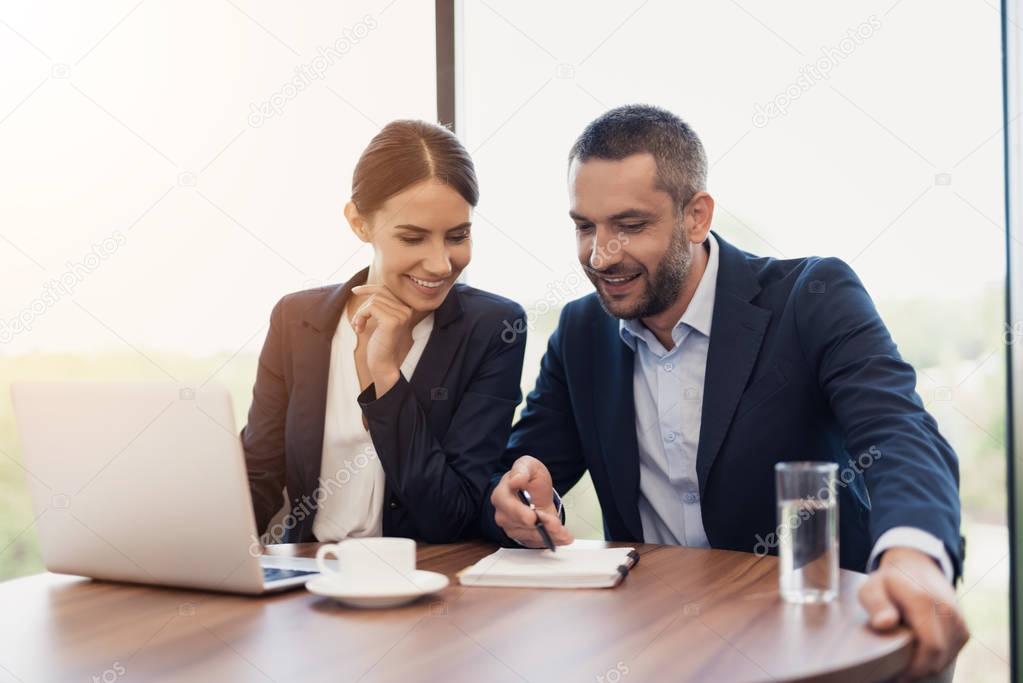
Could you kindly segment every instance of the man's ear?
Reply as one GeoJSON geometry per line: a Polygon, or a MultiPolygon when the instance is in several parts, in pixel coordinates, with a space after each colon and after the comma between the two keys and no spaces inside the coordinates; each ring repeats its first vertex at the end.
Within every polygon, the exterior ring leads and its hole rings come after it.
{"type": "Polygon", "coordinates": [[[700,191],[695,194],[685,206],[683,219],[688,218],[689,227],[688,234],[691,242],[699,244],[705,240],[711,228],[715,204],[713,197],[705,191],[700,191]]]}
{"type": "Polygon", "coordinates": [[[344,207],[344,215],[353,233],[363,242],[370,242],[370,232],[368,223],[365,218],[359,211],[354,202],[350,201],[344,207]]]}

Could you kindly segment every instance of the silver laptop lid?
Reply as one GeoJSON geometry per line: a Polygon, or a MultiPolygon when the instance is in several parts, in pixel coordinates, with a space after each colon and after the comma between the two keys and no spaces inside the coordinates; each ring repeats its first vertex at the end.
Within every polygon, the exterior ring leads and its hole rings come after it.
{"type": "Polygon", "coordinates": [[[249,593],[262,592],[263,580],[243,453],[226,389],[210,384],[200,390],[172,383],[20,382],[12,386],[13,403],[44,562],[50,571],[107,579],[249,593]]]}

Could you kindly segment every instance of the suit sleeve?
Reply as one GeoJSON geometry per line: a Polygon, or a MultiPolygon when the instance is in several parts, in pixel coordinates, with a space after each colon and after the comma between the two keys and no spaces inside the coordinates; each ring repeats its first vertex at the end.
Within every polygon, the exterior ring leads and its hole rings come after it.
{"type": "Polygon", "coordinates": [[[283,505],[283,490],[285,478],[285,457],[284,440],[288,395],[284,377],[283,360],[282,300],[273,308],[269,329],[259,359],[255,384],[247,422],[241,433],[250,490],[258,534],[262,534],[275,514],[283,505]]]}
{"type": "MultiPolygon", "coordinates": [[[[501,333],[508,327],[499,323],[489,340],[485,356],[460,400],[443,442],[433,434],[424,410],[404,375],[383,397],[376,398],[373,384],[358,397],[391,490],[409,510],[423,540],[435,543],[448,542],[477,533],[481,502],[490,476],[496,467],[506,444],[515,409],[521,399],[520,383],[526,336],[524,331],[507,340],[501,333]]],[[[524,311],[517,305],[511,317],[513,329],[525,329],[524,311]]]]}
{"type": "Polygon", "coordinates": [[[797,282],[797,322],[801,342],[808,361],[816,368],[818,382],[845,436],[845,451],[851,455],[868,454],[858,465],[862,470],[871,502],[870,531],[873,544],[889,529],[908,527],[923,530],[941,540],[954,566],[954,577],[961,577],[963,556],[960,522],[958,458],[916,392],[916,373],[899,353],[865,288],[851,268],[840,259],[817,260],[797,282]]]}
{"type": "MultiPolygon", "coordinates": [[[[586,471],[585,460],[572,408],[572,400],[567,383],[563,358],[563,343],[569,306],[562,311],[558,327],[549,339],[534,388],[527,397],[526,405],[513,429],[499,471],[493,475],[483,500],[483,512],[481,528],[485,536],[496,543],[507,546],[517,545],[494,522],[494,508],[489,499],[493,489],[518,457],[529,454],[543,462],[551,474],[555,491],[565,493],[575,485],[586,471]]],[[[562,520],[566,512],[562,507],[562,520]]]]}

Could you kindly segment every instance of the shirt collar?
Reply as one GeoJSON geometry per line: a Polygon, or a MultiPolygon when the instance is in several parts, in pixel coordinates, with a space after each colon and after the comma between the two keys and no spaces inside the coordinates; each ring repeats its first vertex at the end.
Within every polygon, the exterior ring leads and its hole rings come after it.
{"type": "MultiPolygon", "coordinates": [[[[687,328],[694,329],[709,338],[711,329],[719,263],[719,246],[713,234],[709,232],[705,243],[709,252],[707,264],[693,297],[684,313],[673,329],[673,338],[677,346],[687,332],[687,328]]],[[[620,337],[625,344],[635,351],[637,338],[645,341],[649,346],[657,337],[637,319],[619,321],[620,337]]]]}
{"type": "Polygon", "coordinates": [[[415,325],[411,331],[411,335],[414,343],[417,343],[424,339],[429,337],[434,326],[435,320],[435,316],[434,312],[430,312],[425,318],[415,325]]]}

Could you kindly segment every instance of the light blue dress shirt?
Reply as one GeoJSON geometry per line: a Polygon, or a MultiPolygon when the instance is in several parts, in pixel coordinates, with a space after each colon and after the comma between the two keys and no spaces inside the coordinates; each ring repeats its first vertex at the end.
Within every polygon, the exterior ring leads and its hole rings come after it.
{"type": "Polygon", "coordinates": [[[696,468],[697,450],[701,428],[703,391],[717,278],[719,254],[713,235],[709,235],[706,245],[709,249],[707,267],[687,309],[672,331],[674,347],[668,351],[640,320],[621,320],[620,337],[635,353],[633,383],[640,475],[639,509],[645,542],[693,547],[710,547],[703,527],[696,468]]]}
{"type": "MultiPolygon", "coordinates": [[[[687,309],[671,332],[675,347],[667,350],[640,320],[621,320],[619,330],[622,341],[635,352],[633,383],[640,475],[639,509],[645,542],[693,547],[710,547],[703,525],[696,465],[702,415],[703,392],[719,265],[719,248],[713,235],[709,233],[704,245],[708,252],[707,266],[687,309]]],[[[872,570],[882,551],[897,546],[914,548],[934,558],[951,582],[952,564],[942,542],[930,533],[912,527],[896,527],[881,535],[873,549],[867,566],[872,570]]]]}

